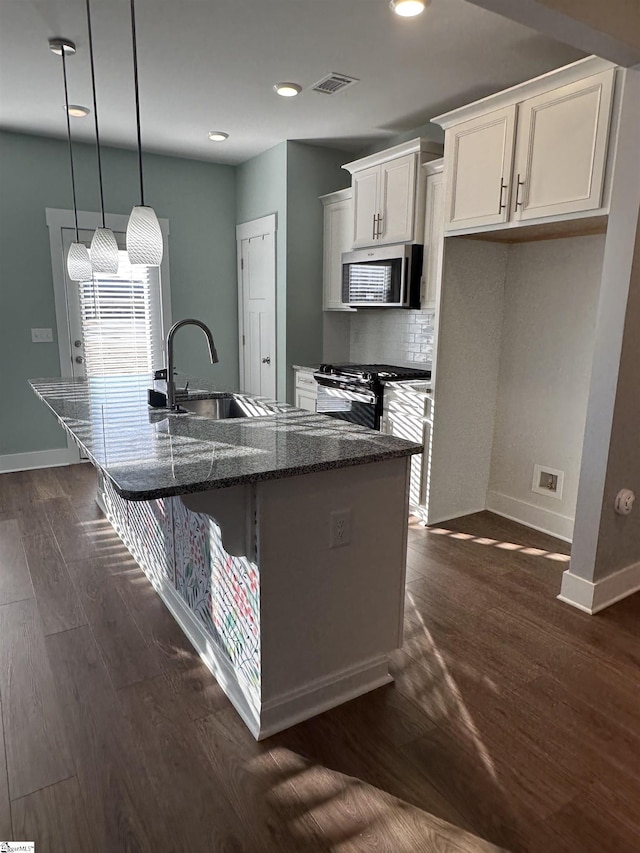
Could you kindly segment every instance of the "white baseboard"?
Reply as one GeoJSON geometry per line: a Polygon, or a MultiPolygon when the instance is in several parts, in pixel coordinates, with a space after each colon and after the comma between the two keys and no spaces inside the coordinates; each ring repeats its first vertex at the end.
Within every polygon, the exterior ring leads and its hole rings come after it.
{"type": "Polygon", "coordinates": [[[259,740],[270,736],[393,681],[393,677],[389,673],[386,655],[367,662],[306,684],[292,692],[264,703],[262,709],[259,740]]]}
{"type": "Polygon", "coordinates": [[[561,589],[558,599],[587,613],[594,614],[635,593],[640,591],[640,563],[634,563],[596,582],[592,582],[571,573],[570,569],[563,573],[561,589]]]}
{"type": "Polygon", "coordinates": [[[61,448],[51,450],[2,455],[0,457],[0,473],[6,473],[50,467],[57,467],[69,465],[78,461],[78,453],[76,449],[61,448]]]}
{"type": "Polygon", "coordinates": [[[441,515],[435,516],[431,513],[421,513],[413,512],[414,515],[419,518],[421,522],[428,526],[441,525],[453,519],[468,515],[474,514],[485,510],[485,505],[480,506],[471,506],[458,508],[454,513],[449,513],[443,516],[441,515]]]}
{"type": "Polygon", "coordinates": [[[494,491],[487,491],[486,509],[508,519],[519,523],[567,542],[572,542],[573,537],[574,519],[564,515],[494,491]]]}

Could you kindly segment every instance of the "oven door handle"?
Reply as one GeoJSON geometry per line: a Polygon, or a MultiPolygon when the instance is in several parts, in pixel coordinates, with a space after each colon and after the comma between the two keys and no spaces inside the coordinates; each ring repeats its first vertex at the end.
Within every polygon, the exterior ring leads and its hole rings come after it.
{"type": "Polygon", "coordinates": [[[366,402],[373,405],[377,403],[378,397],[374,391],[367,387],[360,387],[356,384],[352,383],[347,383],[342,380],[331,377],[321,374],[314,374],[319,387],[318,388],[319,396],[321,396],[321,388],[332,389],[336,391],[343,392],[345,399],[349,399],[349,395],[353,395],[354,402],[366,402]]]}
{"type": "Polygon", "coordinates": [[[359,385],[344,378],[340,378],[320,373],[314,373],[314,377],[317,383],[324,386],[347,391],[354,391],[359,394],[368,395],[375,397],[375,393],[366,385],[359,385]]]}

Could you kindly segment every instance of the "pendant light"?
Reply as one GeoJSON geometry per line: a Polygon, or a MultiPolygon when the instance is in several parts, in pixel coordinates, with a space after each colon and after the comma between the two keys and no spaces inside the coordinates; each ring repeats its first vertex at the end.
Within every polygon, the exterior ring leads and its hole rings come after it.
{"type": "Polygon", "coordinates": [[[66,64],[66,56],[75,54],[76,48],[73,42],[60,38],[51,38],[49,42],[49,49],[54,53],[61,56],[62,64],[65,105],[71,181],[75,228],[75,241],[71,243],[67,256],[67,269],[69,277],[72,281],[86,281],[92,279],[92,268],[89,253],[86,246],[79,241],[79,236],[73,152],[72,146],[66,64]]]}
{"type": "Polygon", "coordinates": [[[144,191],[142,157],[138,70],[136,29],[135,12],[135,0],[130,0],[132,40],[134,81],[136,114],[138,158],[140,189],[140,204],[133,207],[127,226],[126,239],[127,250],[130,263],[148,266],[160,266],[163,255],[163,241],[162,234],[155,211],[144,203],[144,191]]]}
{"type": "Polygon", "coordinates": [[[90,5],[90,0],[86,0],[87,22],[94,115],[98,172],[102,226],[96,229],[91,242],[90,254],[93,271],[99,273],[114,274],[118,273],[119,259],[118,248],[114,233],[111,229],[106,228],[104,202],[101,156],[95,80],[95,74],[92,31],[90,5]]]}

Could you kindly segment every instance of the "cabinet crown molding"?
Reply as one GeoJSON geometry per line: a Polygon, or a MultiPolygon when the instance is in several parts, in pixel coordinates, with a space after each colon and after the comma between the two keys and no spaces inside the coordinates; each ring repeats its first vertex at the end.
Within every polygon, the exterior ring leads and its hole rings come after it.
{"type": "Polygon", "coordinates": [[[375,153],[343,165],[342,168],[352,173],[377,166],[408,154],[415,153],[425,155],[427,160],[438,158],[443,156],[443,144],[424,138],[418,138],[375,153]]]}
{"type": "Polygon", "coordinates": [[[353,198],[353,190],[351,186],[346,188],[323,195],[319,197],[324,206],[325,205],[341,201],[347,201],[353,198]]]}
{"type": "Polygon", "coordinates": [[[444,170],[444,158],[441,158],[434,160],[423,163],[421,167],[427,176],[442,173],[444,170]]]}
{"type": "Polygon", "coordinates": [[[596,56],[590,56],[526,81],[464,106],[432,118],[431,122],[441,126],[444,130],[476,117],[517,103],[553,89],[617,67],[614,63],[596,56]]]}

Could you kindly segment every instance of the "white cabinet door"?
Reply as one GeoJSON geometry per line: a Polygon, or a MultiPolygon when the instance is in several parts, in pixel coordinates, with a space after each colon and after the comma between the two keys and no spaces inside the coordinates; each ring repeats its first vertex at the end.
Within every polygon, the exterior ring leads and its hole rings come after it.
{"type": "Polygon", "coordinates": [[[369,246],[376,242],[379,195],[380,175],[380,167],[376,166],[353,174],[353,202],[354,206],[353,217],[353,247],[369,246]]]}
{"type": "Polygon", "coordinates": [[[426,176],[426,201],[423,274],[421,298],[421,310],[435,310],[438,290],[441,281],[444,241],[444,207],[445,185],[444,172],[426,176]]]}
{"type": "Polygon", "coordinates": [[[416,185],[416,155],[409,154],[380,165],[380,192],[379,213],[381,217],[377,231],[378,235],[377,242],[387,244],[405,242],[411,242],[414,238],[414,220],[416,185]]]}
{"type": "Polygon", "coordinates": [[[305,370],[297,369],[295,372],[295,406],[302,409],[315,413],[317,408],[317,384],[310,370],[305,370]]]}
{"type": "Polygon", "coordinates": [[[515,220],[528,220],[600,208],[602,200],[614,74],[613,69],[558,88],[520,103],[513,200],[515,220]]]}
{"type": "Polygon", "coordinates": [[[295,390],[295,406],[302,409],[307,410],[316,414],[317,398],[317,393],[297,388],[295,390]]]}
{"type": "Polygon", "coordinates": [[[351,197],[338,201],[326,203],[324,209],[324,250],[323,273],[323,310],[331,310],[354,311],[342,302],[342,253],[352,250],[353,206],[351,197]]]}
{"type": "Polygon", "coordinates": [[[509,217],[509,197],[515,133],[516,105],[512,105],[457,125],[447,130],[445,144],[445,170],[447,174],[446,229],[451,230],[503,223],[509,217]]]}
{"type": "Polygon", "coordinates": [[[409,494],[409,510],[423,517],[427,513],[429,464],[430,455],[432,399],[430,395],[414,391],[401,383],[394,383],[385,387],[384,400],[384,412],[380,431],[406,440],[423,444],[424,452],[411,456],[411,468],[409,494]]]}

